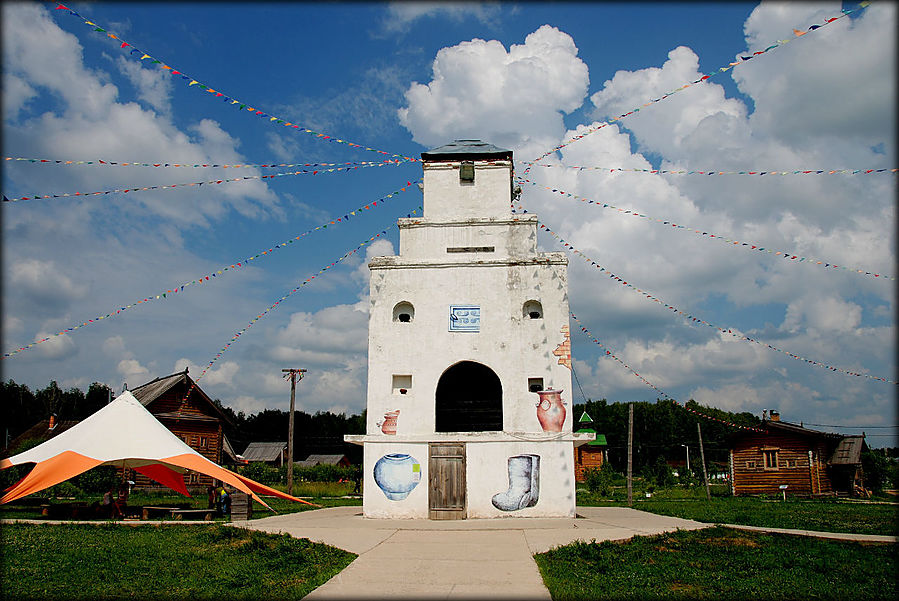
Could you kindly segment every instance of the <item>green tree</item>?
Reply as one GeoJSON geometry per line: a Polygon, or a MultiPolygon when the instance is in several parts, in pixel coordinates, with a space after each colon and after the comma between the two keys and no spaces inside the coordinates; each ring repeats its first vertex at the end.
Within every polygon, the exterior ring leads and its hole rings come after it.
{"type": "Polygon", "coordinates": [[[882,449],[871,449],[862,452],[861,457],[864,484],[865,488],[873,492],[878,493],[882,491],[887,481],[890,470],[890,461],[886,456],[882,449]]]}

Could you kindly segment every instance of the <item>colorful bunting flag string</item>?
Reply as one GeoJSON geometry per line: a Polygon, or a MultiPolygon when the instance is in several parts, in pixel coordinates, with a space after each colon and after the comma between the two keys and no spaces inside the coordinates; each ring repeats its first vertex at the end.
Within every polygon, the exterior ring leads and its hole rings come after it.
{"type": "Polygon", "coordinates": [[[885,275],[863,269],[846,267],[823,261],[798,255],[787,251],[776,251],[757,244],[734,240],[727,237],[704,231],[646,215],[633,210],[621,208],[611,204],[593,200],[555,188],[541,185],[527,179],[520,179],[519,182],[525,182],[552,192],[578,200],[602,208],[614,209],[623,215],[630,215],[685,231],[695,233],[709,239],[715,239],[726,243],[733,247],[737,247],[767,253],[787,259],[796,263],[802,263],[847,271],[885,280],[896,280],[895,276],[885,275]]]}
{"type": "Polygon", "coordinates": [[[60,336],[66,335],[81,328],[115,316],[133,307],[156,300],[167,299],[169,295],[175,294],[194,284],[209,282],[228,271],[232,271],[248,265],[252,261],[272,253],[314,232],[326,229],[330,226],[345,222],[363,211],[374,208],[396,195],[408,189],[419,182],[407,182],[406,186],[397,190],[344,215],[308,230],[296,236],[249,257],[233,263],[229,266],[224,266],[209,274],[173,287],[164,291],[118,308],[114,311],[83,322],[4,354],[0,359],[5,359],[40,344],[60,336]]]}
{"type": "Polygon", "coordinates": [[[654,174],[693,175],[703,175],[707,176],[722,175],[750,175],[754,176],[777,175],[783,176],[790,175],[820,175],[824,174],[831,175],[837,174],[846,175],[863,175],[885,173],[899,173],[899,168],[859,169],[813,170],[769,171],[729,171],[707,170],[677,170],[622,168],[615,168],[595,166],[572,166],[557,164],[541,164],[530,161],[521,161],[526,165],[542,167],[564,167],[568,169],[585,170],[594,170],[607,171],[611,173],[618,172],[628,172],[654,174]]]}
{"type": "Polygon", "coordinates": [[[611,279],[674,312],[686,318],[691,325],[702,324],[741,340],[757,344],[787,355],[794,359],[832,371],[858,377],[862,377],[893,384],[897,384],[897,382],[881,377],[848,370],[836,367],[804,357],[741,334],[733,332],[732,329],[720,327],[679,309],[652,295],[648,292],[634,286],[590,258],[561,237],[540,221],[539,227],[558,240],[561,245],[590,264],[608,275],[611,279]]]}
{"type": "Polygon", "coordinates": [[[55,10],[63,10],[76,17],[97,32],[104,34],[109,38],[121,44],[120,49],[128,49],[129,56],[136,54],[140,55],[139,61],[149,60],[149,64],[156,65],[174,77],[177,76],[190,87],[196,86],[201,90],[210,94],[214,97],[235,106],[240,110],[246,109],[249,113],[260,117],[273,124],[290,128],[312,135],[320,139],[347,145],[351,147],[373,152],[414,162],[418,159],[388,152],[358,144],[318,132],[266,113],[246,103],[228,96],[223,93],[201,83],[196,79],[170,66],[164,62],[141,50],[112,32],[85,18],[75,11],[58,2],[55,10]]]}
{"type": "Polygon", "coordinates": [[[94,161],[80,160],[66,160],[42,159],[19,157],[3,157],[7,161],[23,161],[31,163],[53,165],[59,164],[64,165],[94,165],[166,168],[257,168],[314,167],[358,166],[363,167],[375,166],[398,165],[404,162],[397,159],[388,159],[384,161],[368,161],[333,163],[303,163],[289,164],[285,163],[251,164],[189,164],[170,162],[157,163],[121,162],[98,160],[94,161]]]}
{"type": "MultiPolygon", "coordinates": [[[[333,262],[319,270],[316,274],[309,277],[281,297],[265,310],[253,318],[245,327],[240,330],[226,343],[206,366],[200,375],[194,381],[194,385],[198,383],[219,358],[235,344],[239,337],[243,335],[248,329],[274,309],[283,301],[300,290],[304,286],[358,251],[366,245],[380,237],[387,234],[390,227],[388,227],[364,241],[333,262]]],[[[419,207],[406,216],[410,217],[422,208],[419,207]]],[[[185,395],[184,400],[188,399],[192,386],[185,395]]]]}
{"type": "Polygon", "coordinates": [[[570,312],[570,316],[576,321],[582,332],[593,342],[604,349],[605,355],[613,359],[623,366],[648,386],[656,391],[680,407],[698,416],[708,420],[717,422],[735,428],[756,431],[760,431],[759,429],[741,425],[714,417],[694,410],[663,391],[650,382],[643,376],[637,372],[613,353],[595,337],[591,333],[580,321],[574,313],[570,312]]]}
{"type": "MultiPolygon", "coordinates": [[[[295,171],[262,175],[246,176],[235,178],[212,180],[198,182],[134,188],[116,189],[84,193],[80,192],[57,194],[28,196],[15,198],[9,198],[3,194],[2,202],[12,202],[36,200],[55,198],[80,197],[144,191],[170,189],[178,187],[185,187],[224,184],[252,180],[272,179],[278,177],[305,175],[317,175],[326,173],[347,172],[360,168],[360,166],[346,167],[320,169],[304,169],[295,171]]],[[[371,166],[382,166],[389,163],[384,163],[371,166]]]]}
{"type": "MultiPolygon", "coordinates": [[[[776,48],[783,46],[812,31],[819,29],[866,7],[870,4],[870,0],[865,0],[853,9],[842,9],[840,15],[826,19],[822,24],[813,24],[804,31],[793,29],[794,37],[777,41],[769,45],[765,49],[745,55],[740,55],[740,60],[732,62],[727,65],[706,74],[696,80],[681,86],[645,103],[640,106],[600,124],[594,127],[588,128],[584,132],[557,146],[535,159],[532,163],[538,163],[548,156],[569,145],[595,132],[604,127],[638,112],[642,109],[667,98],[681,91],[728,71],[776,48]]],[[[532,165],[529,165],[524,172],[528,173],[532,165]]]]}

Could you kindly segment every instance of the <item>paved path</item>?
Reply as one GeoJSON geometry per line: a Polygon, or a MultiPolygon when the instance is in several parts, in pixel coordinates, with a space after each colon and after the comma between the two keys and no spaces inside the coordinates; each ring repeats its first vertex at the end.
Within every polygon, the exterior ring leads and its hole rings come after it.
{"type": "Polygon", "coordinates": [[[264,518],[233,524],[275,533],[284,533],[321,542],[360,554],[347,568],[307,596],[307,600],[381,598],[450,599],[473,598],[547,600],[551,599],[532,555],[578,540],[586,541],[625,540],[635,535],[646,535],[681,529],[698,529],[709,525],[685,519],[662,516],[627,508],[609,507],[578,507],[579,518],[531,519],[502,518],[448,521],[364,519],[359,506],[332,508],[264,518]]]}
{"type": "Polygon", "coordinates": [[[899,542],[899,537],[890,535],[881,535],[825,532],[796,529],[790,529],[730,524],[723,524],[723,526],[730,528],[763,532],[795,535],[839,540],[863,542],[890,543],[895,543],[899,542]]]}

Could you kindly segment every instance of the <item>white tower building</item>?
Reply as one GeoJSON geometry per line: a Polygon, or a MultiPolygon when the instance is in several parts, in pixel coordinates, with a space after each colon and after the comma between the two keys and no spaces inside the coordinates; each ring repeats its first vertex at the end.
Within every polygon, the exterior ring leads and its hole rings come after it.
{"type": "Polygon", "coordinates": [[[537,217],[531,214],[512,214],[512,152],[477,140],[460,140],[422,153],[424,184],[423,218],[400,218],[400,254],[371,260],[367,434],[347,436],[346,440],[364,445],[364,513],[365,517],[453,519],[497,517],[570,517],[575,515],[574,446],[590,441],[593,435],[572,433],[567,257],[562,253],[537,251],[537,217]]]}

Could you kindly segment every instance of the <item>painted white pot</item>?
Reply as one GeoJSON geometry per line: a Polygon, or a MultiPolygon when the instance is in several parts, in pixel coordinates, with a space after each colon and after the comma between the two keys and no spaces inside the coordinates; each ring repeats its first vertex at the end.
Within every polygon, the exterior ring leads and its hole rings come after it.
{"type": "Polygon", "coordinates": [[[410,455],[397,453],[382,456],[376,463],[373,469],[374,480],[382,490],[388,499],[396,501],[405,499],[421,480],[421,467],[418,461],[410,455]]]}

